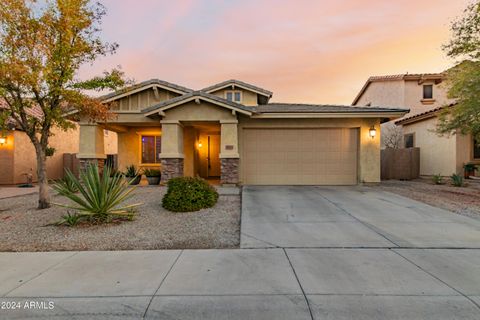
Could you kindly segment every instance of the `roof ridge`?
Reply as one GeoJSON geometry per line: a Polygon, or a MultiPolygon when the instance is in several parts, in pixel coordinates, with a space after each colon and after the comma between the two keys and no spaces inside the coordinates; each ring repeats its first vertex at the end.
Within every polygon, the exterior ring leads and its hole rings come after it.
{"type": "Polygon", "coordinates": [[[206,92],[211,91],[229,84],[235,84],[246,87],[264,94],[270,96],[274,93],[270,91],[252,84],[236,79],[229,79],[206,87],[199,90],[206,92]]]}

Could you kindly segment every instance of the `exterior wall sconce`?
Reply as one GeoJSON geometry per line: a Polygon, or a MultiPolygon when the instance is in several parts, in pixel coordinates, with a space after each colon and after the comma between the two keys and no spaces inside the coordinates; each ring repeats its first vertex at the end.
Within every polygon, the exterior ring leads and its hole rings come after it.
{"type": "Polygon", "coordinates": [[[202,143],[200,141],[198,144],[198,148],[202,148],[202,143]]]}
{"type": "Polygon", "coordinates": [[[0,136],[0,145],[2,145],[6,144],[7,140],[8,139],[4,136],[0,136]]]}
{"type": "Polygon", "coordinates": [[[373,125],[369,130],[369,135],[372,139],[375,138],[376,134],[376,130],[373,125]]]}

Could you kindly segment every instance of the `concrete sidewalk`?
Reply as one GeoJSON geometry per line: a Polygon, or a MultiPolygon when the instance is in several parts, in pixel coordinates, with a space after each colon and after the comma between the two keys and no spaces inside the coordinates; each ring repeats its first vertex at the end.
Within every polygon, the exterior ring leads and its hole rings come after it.
{"type": "Polygon", "coordinates": [[[444,249],[271,249],[81,252],[21,253],[0,253],[0,290],[2,305],[7,306],[7,302],[20,302],[17,310],[0,309],[0,319],[21,319],[33,317],[51,319],[287,319],[478,319],[480,312],[480,250],[474,249],[455,250],[444,249]],[[24,308],[30,301],[42,302],[48,310],[24,308]],[[50,301],[54,304],[54,309],[48,309],[50,301]]]}
{"type": "Polygon", "coordinates": [[[26,195],[31,194],[38,193],[38,189],[39,190],[37,186],[35,186],[31,188],[22,188],[14,186],[12,187],[0,187],[0,199],[8,198],[26,195]]]}

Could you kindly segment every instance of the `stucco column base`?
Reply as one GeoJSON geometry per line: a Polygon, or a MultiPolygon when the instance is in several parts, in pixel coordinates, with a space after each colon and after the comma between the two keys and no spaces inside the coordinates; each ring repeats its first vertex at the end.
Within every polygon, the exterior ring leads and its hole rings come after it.
{"type": "Polygon", "coordinates": [[[237,185],[239,182],[239,158],[222,158],[220,159],[221,163],[221,184],[224,185],[237,185]]]}
{"type": "Polygon", "coordinates": [[[103,174],[103,172],[105,164],[105,159],[89,158],[80,158],[79,160],[80,168],[80,172],[84,172],[89,164],[97,165],[100,174],[103,174]]]}
{"type": "Polygon", "coordinates": [[[166,183],[170,179],[183,176],[184,164],[184,159],[182,158],[165,158],[161,159],[161,182],[162,184],[166,183]]]}

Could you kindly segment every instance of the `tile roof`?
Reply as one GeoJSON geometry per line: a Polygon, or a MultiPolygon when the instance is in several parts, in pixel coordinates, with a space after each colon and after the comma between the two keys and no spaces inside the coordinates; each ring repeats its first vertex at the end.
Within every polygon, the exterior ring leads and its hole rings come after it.
{"type": "Polygon", "coordinates": [[[236,85],[245,87],[245,88],[253,90],[261,93],[265,95],[270,97],[273,93],[272,92],[267,90],[248,83],[238,80],[234,79],[230,79],[202,89],[199,91],[210,92],[211,92],[229,85],[236,85]]]}
{"type": "Polygon", "coordinates": [[[373,82],[390,81],[412,80],[431,79],[441,79],[445,78],[445,73],[418,73],[414,74],[407,73],[403,74],[388,75],[374,76],[370,76],[365,83],[351,104],[355,105],[361,97],[369,85],[369,84],[373,82]]]}
{"type": "Polygon", "coordinates": [[[395,125],[400,125],[406,123],[413,123],[421,120],[427,118],[435,116],[435,114],[445,108],[452,107],[456,105],[458,103],[454,102],[444,106],[435,107],[435,108],[419,113],[404,117],[400,119],[395,121],[395,125]]]}
{"type": "Polygon", "coordinates": [[[193,91],[194,90],[178,85],[165,81],[157,79],[149,79],[151,80],[144,81],[122,89],[116,91],[102,96],[99,98],[102,100],[106,100],[114,97],[140,88],[149,86],[150,85],[155,84],[172,89],[173,90],[179,91],[184,93],[188,93],[193,91]]]}
{"type": "Polygon", "coordinates": [[[189,99],[193,97],[200,97],[207,98],[211,100],[231,106],[231,107],[239,109],[250,112],[255,112],[254,108],[250,107],[227,100],[217,96],[201,91],[193,91],[183,95],[167,100],[161,102],[157,104],[142,110],[142,113],[148,113],[157,109],[189,99]]]}
{"type": "Polygon", "coordinates": [[[403,108],[394,108],[378,107],[374,106],[370,107],[362,107],[341,105],[315,104],[302,104],[280,103],[271,103],[264,105],[259,105],[255,107],[256,112],[261,113],[333,113],[351,113],[388,112],[407,112],[410,110],[403,108]]]}
{"type": "MultiPolygon", "coordinates": [[[[42,110],[40,106],[36,105],[35,105],[30,108],[26,109],[26,111],[27,115],[31,116],[37,119],[42,119],[44,115],[42,110]]],[[[11,117],[7,120],[7,125],[12,126],[18,129],[20,129],[17,124],[15,120],[11,117]]],[[[7,104],[4,99],[0,99],[0,110],[9,108],[7,104]]]]}

